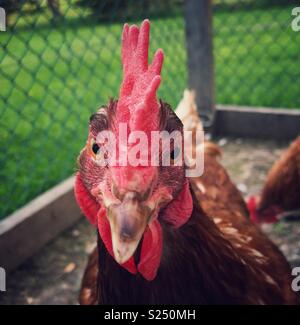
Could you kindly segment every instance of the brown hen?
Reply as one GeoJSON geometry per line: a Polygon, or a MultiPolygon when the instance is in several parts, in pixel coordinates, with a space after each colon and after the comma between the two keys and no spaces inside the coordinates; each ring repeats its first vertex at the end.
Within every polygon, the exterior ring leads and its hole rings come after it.
{"type": "Polygon", "coordinates": [[[288,148],[274,164],[268,174],[260,196],[253,196],[248,199],[248,206],[251,216],[251,220],[256,223],[273,223],[278,221],[283,218],[295,219],[299,219],[300,215],[300,136],[292,142],[288,148]]]}
{"type": "MultiPolygon", "coordinates": [[[[95,135],[102,129],[116,131],[115,126],[124,121],[136,129],[149,131],[158,128],[163,131],[184,133],[182,123],[167,104],[155,99],[162,59],[162,51],[156,54],[154,63],[148,68],[149,22],[145,21],[139,31],[135,25],[129,29],[126,25],[123,32],[123,53],[124,77],[119,102],[113,101],[101,109],[91,118],[89,139],[79,158],[79,170],[76,181],[75,191],[78,202],[89,221],[97,227],[98,239],[97,248],[91,255],[83,280],[80,300],[80,304],[294,304],[299,302],[299,297],[291,289],[291,270],[286,260],[276,247],[247,219],[247,210],[240,194],[217,159],[219,148],[211,144],[204,145],[204,175],[186,180],[184,166],[161,166],[142,168],[138,167],[124,168],[100,167],[96,162],[99,146],[95,135]],[[132,178],[140,180],[131,183],[132,178]]],[[[187,122],[183,119],[187,129],[196,127],[187,122]]],[[[193,150],[203,150],[201,145],[193,150]]]]}

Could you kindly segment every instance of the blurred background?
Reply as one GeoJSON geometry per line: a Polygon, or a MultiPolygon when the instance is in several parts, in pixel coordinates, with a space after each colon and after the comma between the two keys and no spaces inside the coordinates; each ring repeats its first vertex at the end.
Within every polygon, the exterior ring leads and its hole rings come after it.
{"type": "MultiPolygon", "coordinates": [[[[151,19],[151,53],[159,47],[163,48],[165,55],[162,84],[158,95],[175,108],[182,96],[183,90],[188,87],[188,64],[185,27],[184,0],[147,0],[137,1],[103,0],[0,0],[0,6],[6,10],[6,31],[0,31],[0,196],[0,219],[4,220],[10,214],[53,186],[73,175],[76,169],[76,158],[86,139],[89,116],[112,97],[117,97],[122,73],[120,59],[120,37],[124,22],[139,23],[145,18],[151,19]]],[[[291,29],[292,9],[300,2],[289,0],[213,0],[212,5],[212,40],[213,44],[215,103],[220,104],[280,108],[295,110],[300,108],[299,84],[300,76],[300,34],[291,29]]],[[[278,142],[220,138],[219,143],[225,150],[224,163],[242,192],[246,195],[259,189],[268,169],[286,146],[286,142],[278,142]]],[[[89,250],[91,230],[82,225],[66,234],[66,242],[56,243],[56,250],[66,257],[61,257],[59,270],[63,274],[69,274],[77,267],[79,275],[84,261],[81,253],[89,250]],[[70,242],[77,241],[83,231],[84,235],[80,240],[81,245],[75,253],[68,252],[67,248],[70,242]],[[68,259],[69,254],[73,254],[73,261],[68,259]]],[[[30,273],[40,274],[37,269],[49,267],[49,260],[38,259],[19,270],[16,277],[24,280],[24,297],[18,302],[53,302],[54,293],[48,290],[42,298],[28,296],[28,283],[35,282],[30,273]]],[[[78,287],[79,279],[76,272],[72,277],[72,297],[58,303],[74,302],[74,290],[78,287]]],[[[53,269],[47,273],[52,284],[62,277],[58,275],[51,278],[50,273],[56,274],[53,269]]],[[[286,250],[295,260],[299,260],[297,253],[289,251],[289,245],[286,250]]],[[[20,284],[12,284],[13,292],[20,291],[20,284]]],[[[294,237],[291,242],[300,248],[294,237]]],[[[15,301],[11,294],[7,301],[15,301]]],[[[286,245],[284,240],[278,244],[286,245]]]]}
{"type": "MultiPolygon", "coordinates": [[[[117,97],[121,79],[120,50],[120,36],[124,22],[139,23],[147,16],[152,20],[151,49],[163,47],[166,57],[163,72],[163,81],[159,95],[175,108],[187,84],[187,59],[183,7],[183,2],[176,0],[161,1],[157,0],[132,1],[110,0],[1,0],[1,6],[7,11],[7,31],[0,33],[1,52],[0,57],[1,90],[0,95],[0,180],[0,218],[3,218],[41,193],[73,173],[77,155],[86,140],[88,117],[111,97],[117,97]]],[[[255,106],[294,108],[300,107],[299,85],[300,75],[299,55],[300,51],[299,34],[291,30],[291,11],[296,1],[280,0],[215,0],[213,4],[213,40],[214,46],[216,103],[255,106]]]]}

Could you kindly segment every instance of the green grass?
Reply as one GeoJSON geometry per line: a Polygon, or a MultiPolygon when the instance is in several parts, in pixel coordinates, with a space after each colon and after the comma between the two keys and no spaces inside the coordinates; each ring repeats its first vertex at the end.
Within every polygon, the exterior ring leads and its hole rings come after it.
{"type": "MultiPolygon", "coordinates": [[[[48,11],[24,16],[18,19],[16,30],[12,33],[0,33],[0,41],[2,49],[0,53],[0,117],[0,195],[1,199],[0,218],[6,215],[73,173],[76,165],[75,161],[80,149],[84,145],[87,133],[88,118],[100,104],[106,103],[109,97],[117,97],[121,77],[120,52],[120,35],[123,22],[105,23],[97,23],[89,17],[89,10],[84,11],[74,8],[68,9],[65,1],[61,1],[66,21],[49,26],[50,15],[48,11]],[[36,24],[34,28],[27,25],[36,24]],[[80,14],[83,20],[77,19],[80,14]]],[[[218,103],[278,107],[300,107],[300,100],[297,82],[300,76],[299,54],[300,50],[299,34],[292,32],[290,26],[290,7],[265,10],[226,12],[217,12],[214,17],[216,78],[216,97],[218,103]]],[[[187,85],[186,54],[184,39],[184,22],[181,14],[152,19],[151,53],[160,46],[164,49],[166,58],[163,73],[163,81],[159,95],[175,107],[187,85]]]]}
{"type": "Polygon", "coordinates": [[[299,84],[300,76],[300,67],[298,63],[300,58],[300,34],[291,30],[291,7],[276,8],[244,11],[233,13],[224,12],[216,14],[214,20],[215,32],[214,47],[215,45],[216,81],[217,103],[228,104],[292,108],[300,108],[299,84]]]}

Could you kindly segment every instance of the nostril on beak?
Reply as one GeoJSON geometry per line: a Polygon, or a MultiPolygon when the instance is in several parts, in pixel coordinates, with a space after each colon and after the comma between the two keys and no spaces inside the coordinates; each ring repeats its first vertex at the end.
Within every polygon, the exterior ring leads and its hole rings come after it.
{"type": "Polygon", "coordinates": [[[128,225],[124,225],[121,230],[120,235],[121,239],[125,241],[129,239],[132,239],[134,235],[134,231],[133,227],[131,227],[128,225]]]}

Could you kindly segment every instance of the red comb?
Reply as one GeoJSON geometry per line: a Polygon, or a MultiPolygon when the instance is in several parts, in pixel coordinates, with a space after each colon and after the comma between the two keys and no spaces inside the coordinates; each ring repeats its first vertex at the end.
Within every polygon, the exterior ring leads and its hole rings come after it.
{"type": "Polygon", "coordinates": [[[124,25],[122,37],[122,53],[123,77],[117,109],[117,119],[118,123],[123,122],[128,123],[131,131],[138,130],[149,131],[158,129],[158,118],[159,104],[156,97],[157,90],[160,84],[161,78],[160,74],[163,61],[163,51],[159,49],[155,54],[152,63],[148,65],[149,34],[150,30],[150,24],[149,20],[144,20],[139,31],[137,26],[133,25],[129,27],[127,23],[124,25]]]}

